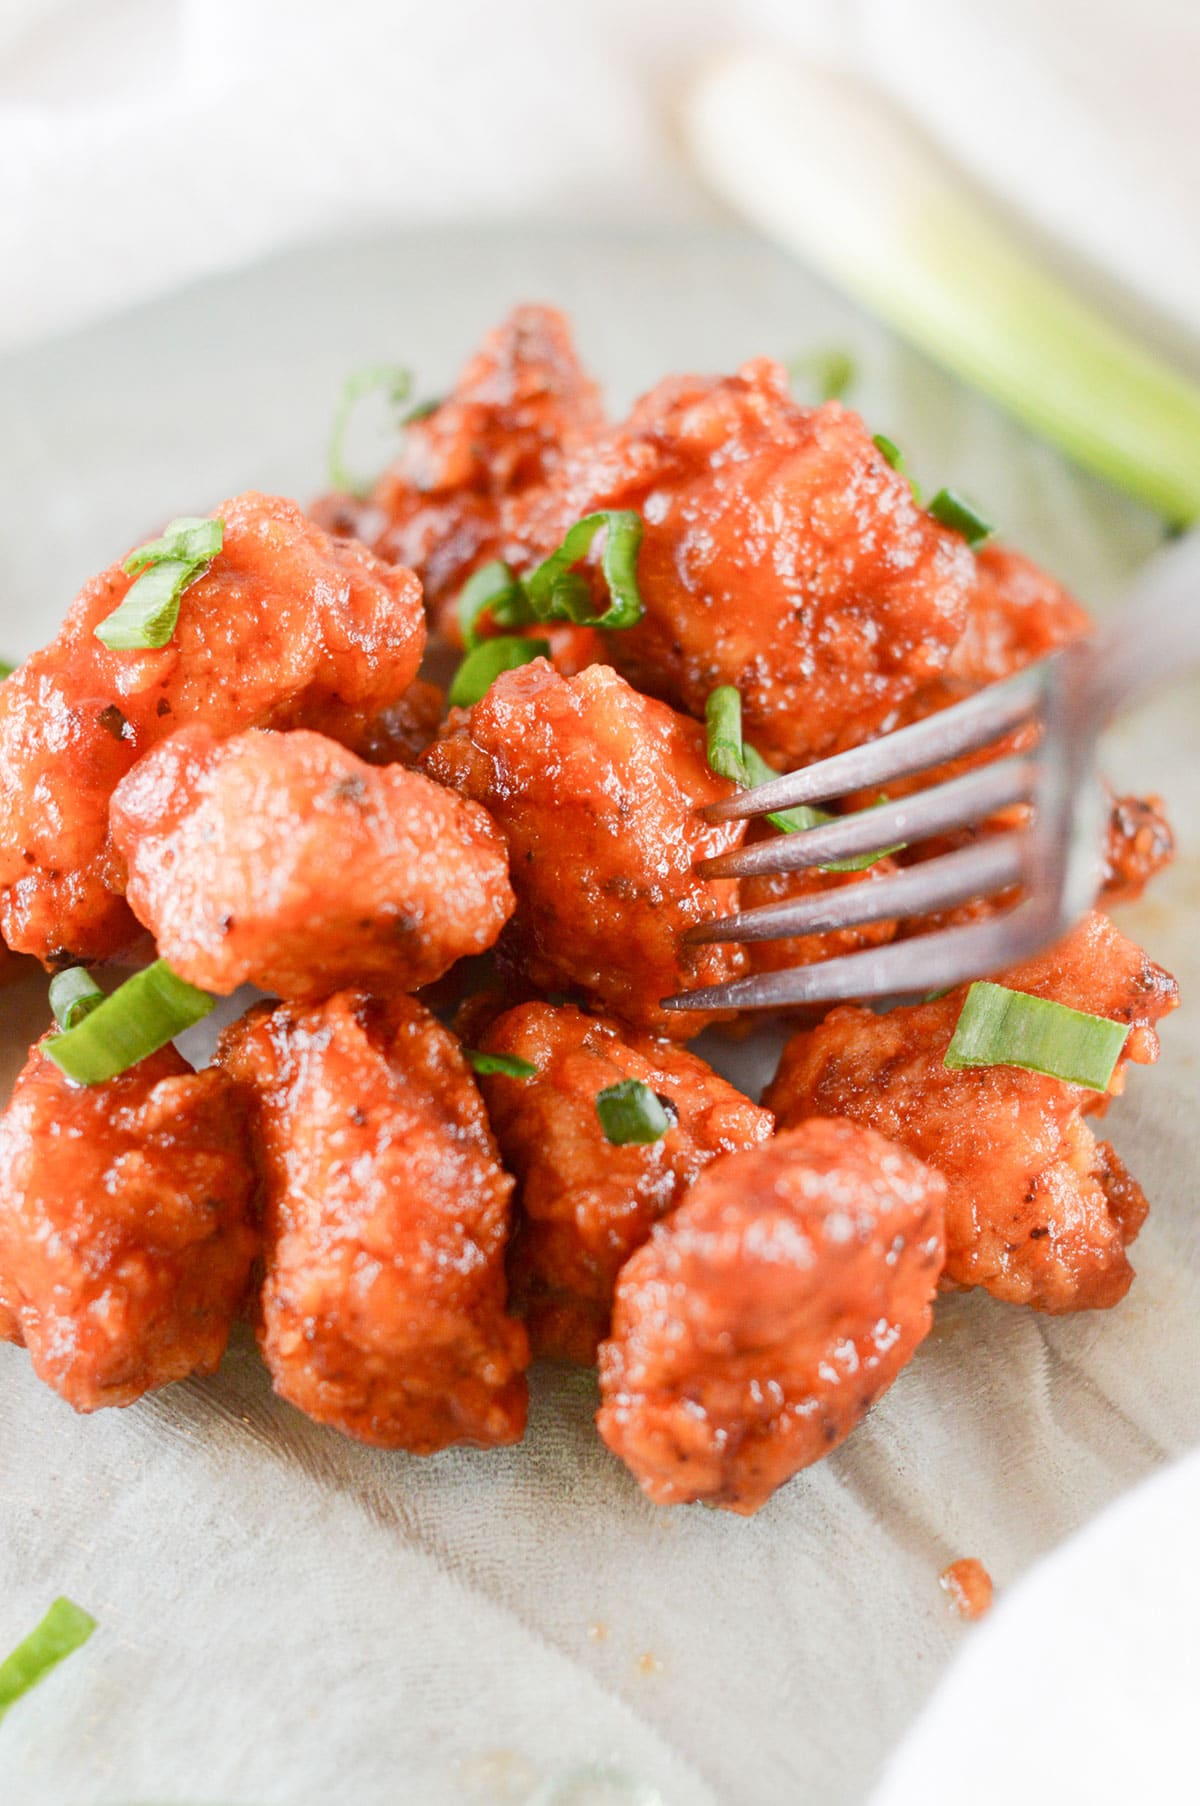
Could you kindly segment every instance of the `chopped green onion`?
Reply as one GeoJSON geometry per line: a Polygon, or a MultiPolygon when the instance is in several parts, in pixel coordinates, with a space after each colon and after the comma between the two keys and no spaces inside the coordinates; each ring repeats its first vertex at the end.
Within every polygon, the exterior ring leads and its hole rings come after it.
{"type": "Polygon", "coordinates": [[[507,564],[499,560],[493,560],[480,567],[467,581],[459,597],[458,616],[465,646],[470,649],[481,643],[483,636],[478,629],[479,618],[486,612],[497,626],[515,628],[530,624],[535,618],[520,583],[507,564]]]}
{"type": "Polygon", "coordinates": [[[893,469],[902,473],[904,469],[904,460],[903,455],[895,442],[881,432],[873,436],[873,443],[893,469]]]}
{"type": "Polygon", "coordinates": [[[814,390],[821,401],[841,399],[849,390],[857,379],[857,365],[851,354],[843,349],[831,348],[793,357],[787,364],[789,378],[794,386],[801,384],[814,390]]]}
{"type": "Polygon", "coordinates": [[[742,704],[739,691],[732,685],[722,685],[710,692],[706,700],[705,715],[707,739],[707,760],[711,769],[725,779],[752,788],[754,783],[747,769],[742,729],[742,704]]]}
{"type": "Polygon", "coordinates": [[[96,1628],[96,1621],[67,1597],[55,1599],[38,1625],[0,1664],[0,1720],[13,1703],[37,1685],[52,1669],[86,1642],[96,1628]]]}
{"type": "Polygon", "coordinates": [[[353,373],[346,380],[335,413],[328,450],[328,472],[331,488],[361,497],[369,491],[371,481],[356,479],[345,463],[344,445],[351,418],[358,403],[370,394],[383,393],[390,404],[398,407],[408,398],[412,383],[411,372],[403,366],[384,364],[368,366],[353,373]]]}
{"type": "Polygon", "coordinates": [[[400,425],[406,427],[428,418],[442,406],[446,397],[432,397],[416,404],[404,413],[400,419],[400,425]]]}
{"type": "Polygon", "coordinates": [[[515,1056],[488,1053],[464,1047],[465,1057],[475,1072],[481,1075],[496,1074],[516,1079],[526,1080],[536,1075],[539,1069],[535,1064],[515,1056]]]}
{"type": "Polygon", "coordinates": [[[448,692],[448,704],[453,707],[470,707],[486,694],[495,678],[503,673],[550,654],[550,645],[546,639],[521,636],[499,636],[481,642],[468,652],[455,673],[448,692]]]}
{"type": "Polygon", "coordinates": [[[603,1090],[595,1098],[595,1108],[606,1138],[612,1145],[650,1144],[659,1141],[671,1128],[671,1118],[659,1097],[643,1081],[628,1078],[603,1090]]]}
{"type": "Polygon", "coordinates": [[[132,576],[148,567],[174,561],[199,564],[209,562],[222,550],[224,522],[218,517],[180,517],[171,521],[160,537],[134,550],[124,561],[123,570],[132,576]]]}
{"type": "Polygon", "coordinates": [[[1106,1092],[1128,1033],[1128,1025],[989,982],[975,982],[970,987],[943,1062],[950,1070],[1001,1065],[1020,1067],[1097,1091],[1106,1092]]]}
{"type": "Polygon", "coordinates": [[[152,649],[167,645],[176,630],[182,593],[206,570],[223,546],[224,521],[209,517],[181,517],[169,523],[163,535],[132,552],[122,566],[128,574],[140,573],[117,609],[94,628],[95,637],[111,649],[152,649]]]}
{"type": "MultiPolygon", "coordinates": [[[[734,686],[721,686],[709,694],[706,704],[707,748],[708,763],[715,772],[747,788],[756,788],[780,776],[753,746],[742,739],[741,696],[734,686]]],[[[809,805],[797,805],[786,809],[769,813],[765,818],[783,833],[802,831],[841,819],[809,805]]],[[[816,869],[828,873],[847,873],[866,869],[880,860],[903,849],[904,842],[894,846],[831,862],[816,869]]]]}
{"type": "Polygon", "coordinates": [[[641,517],[633,510],[601,510],[583,517],[568,530],[561,545],[523,579],[523,588],[536,617],[541,620],[565,619],[611,630],[627,629],[641,619],[644,609],[637,583],[637,559],[643,531],[641,517]],[[571,578],[572,567],[586,557],[600,529],[606,530],[601,565],[610,600],[609,607],[598,616],[592,611],[590,590],[571,578]]]}
{"type": "Polygon", "coordinates": [[[942,487],[929,502],[928,512],[944,526],[959,533],[973,546],[988,538],[994,530],[993,525],[969,502],[954,490],[942,487]]]}
{"type": "Polygon", "coordinates": [[[11,676],[16,667],[5,661],[0,661],[0,682],[11,676]]]}
{"type": "Polygon", "coordinates": [[[133,976],[93,1009],[46,1043],[46,1053],[69,1078],[85,1085],[106,1082],[156,1051],[184,1030],[210,1014],[216,999],[182,980],[161,958],[133,976]]]}
{"type": "Polygon", "coordinates": [[[49,988],[49,1003],[60,1029],[66,1030],[73,1027],[103,1001],[104,994],[85,967],[78,966],[59,972],[52,978],[49,988]]]}

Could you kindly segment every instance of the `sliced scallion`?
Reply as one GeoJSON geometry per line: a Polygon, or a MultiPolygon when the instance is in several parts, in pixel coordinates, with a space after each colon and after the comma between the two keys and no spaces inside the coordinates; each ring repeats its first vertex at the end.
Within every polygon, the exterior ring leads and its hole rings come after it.
{"type": "Polygon", "coordinates": [[[873,435],[873,443],[892,468],[899,472],[904,470],[904,459],[899,447],[887,436],[881,433],[873,435]]]}
{"type": "Polygon", "coordinates": [[[732,685],[722,685],[710,692],[706,700],[705,712],[708,764],[716,774],[745,787],[753,787],[756,781],[748,773],[742,729],[742,704],[739,691],[732,685]]]}
{"type": "MultiPolygon", "coordinates": [[[[710,769],[747,788],[757,788],[780,776],[753,746],[742,738],[741,697],[735,686],[721,686],[709,694],[706,703],[707,753],[710,769]]],[[[784,833],[798,832],[823,825],[839,818],[810,805],[798,805],[768,814],[765,819],[784,833]]],[[[903,849],[904,842],[893,846],[822,865],[816,869],[828,873],[848,873],[866,869],[880,860],[903,849]]]]}
{"type": "Polygon", "coordinates": [[[842,399],[857,379],[857,366],[853,357],[846,349],[828,348],[793,357],[787,364],[789,379],[794,387],[802,386],[823,401],[842,399]]]}
{"type": "Polygon", "coordinates": [[[210,565],[223,546],[224,521],[209,517],[181,517],[171,522],[160,537],[136,549],[123,563],[127,574],[139,573],[118,608],[94,628],[95,637],[111,649],[157,649],[167,644],[175,633],[183,593],[210,565]]]}
{"type": "Polygon", "coordinates": [[[423,420],[435,413],[443,404],[445,397],[433,397],[417,403],[400,416],[400,424],[405,427],[423,420]]]}
{"type": "Polygon", "coordinates": [[[16,667],[5,661],[0,660],[0,682],[12,675],[16,667]]]}
{"type": "Polygon", "coordinates": [[[47,1676],[53,1668],[85,1643],[96,1628],[96,1620],[65,1596],[55,1599],[38,1625],[0,1664],[0,1720],[14,1703],[47,1676]]]}
{"type": "Polygon", "coordinates": [[[662,1139],[671,1126],[671,1118],[659,1097],[641,1080],[627,1079],[602,1090],[595,1099],[595,1108],[606,1139],[613,1145],[650,1144],[662,1139]]]}
{"type": "Polygon", "coordinates": [[[138,972],[69,1027],[46,1043],[45,1052],[68,1078],[85,1085],[106,1082],[161,1048],[180,1033],[209,1014],[216,999],[181,979],[162,959],[138,972]]]}
{"type": "Polygon", "coordinates": [[[601,510],[583,517],[569,529],[560,546],[523,579],[522,586],[536,617],[541,620],[566,619],[611,630],[627,629],[641,619],[644,609],[637,581],[637,561],[642,535],[642,518],[633,510],[601,510]],[[572,568],[586,557],[599,531],[606,533],[600,563],[610,600],[608,608],[597,616],[591,606],[591,594],[580,581],[572,581],[572,568]]]}
{"type": "Polygon", "coordinates": [[[952,489],[942,488],[932,497],[927,511],[944,526],[959,533],[973,546],[987,539],[995,529],[974,505],[952,489]]]}
{"type": "Polygon", "coordinates": [[[536,1075],[539,1070],[535,1064],[515,1056],[488,1053],[464,1047],[465,1058],[478,1075],[500,1075],[516,1079],[526,1080],[536,1075]]]}
{"type": "Polygon", "coordinates": [[[504,672],[515,669],[540,657],[549,657],[551,647],[546,639],[521,636],[499,636],[494,638],[480,641],[466,656],[457,668],[448,690],[448,701],[451,707],[470,707],[486,694],[495,678],[504,672]]]}
{"type": "Polygon", "coordinates": [[[49,988],[49,1003],[60,1029],[67,1030],[73,1027],[103,1001],[104,994],[85,967],[77,966],[59,972],[52,978],[49,988]]]}
{"type": "Polygon", "coordinates": [[[480,643],[484,637],[479,631],[479,619],[486,613],[498,627],[515,628],[530,624],[534,620],[533,612],[518,580],[507,564],[499,560],[491,560],[473,573],[464,586],[458,600],[458,617],[464,644],[469,650],[480,643]]]}
{"type": "Polygon", "coordinates": [[[1009,989],[1003,985],[982,981],[971,984],[943,1062],[949,1070],[997,1066],[1016,1066],[1101,1092],[1106,1091],[1128,1034],[1129,1025],[1077,1010],[1052,1000],[1009,989]]]}
{"type": "Polygon", "coordinates": [[[371,394],[382,393],[389,404],[398,408],[408,397],[412,384],[411,372],[405,367],[392,364],[376,364],[354,371],[346,380],[335,413],[328,449],[328,474],[331,488],[361,497],[371,488],[371,481],[356,478],[345,462],[345,442],[352,416],[359,402],[371,394]]]}
{"type": "Polygon", "coordinates": [[[216,517],[178,517],[170,522],[160,537],[137,548],[124,560],[123,568],[127,574],[133,575],[151,566],[174,561],[199,564],[209,562],[222,550],[224,522],[216,517]]]}

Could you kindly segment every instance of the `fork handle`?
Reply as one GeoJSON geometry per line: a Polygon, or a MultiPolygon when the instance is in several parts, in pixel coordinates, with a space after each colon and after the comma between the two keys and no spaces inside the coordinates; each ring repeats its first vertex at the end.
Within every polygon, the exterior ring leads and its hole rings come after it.
{"type": "Polygon", "coordinates": [[[1136,585],[1122,616],[1093,642],[1093,659],[1088,679],[1089,697],[1099,726],[1136,701],[1200,665],[1200,533],[1190,533],[1154,558],[1136,585]]]}

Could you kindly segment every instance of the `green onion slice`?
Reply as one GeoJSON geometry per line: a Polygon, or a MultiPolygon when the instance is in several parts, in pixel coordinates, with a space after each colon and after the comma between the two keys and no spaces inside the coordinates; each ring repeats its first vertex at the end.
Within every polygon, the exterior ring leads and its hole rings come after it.
{"type": "Polygon", "coordinates": [[[176,630],[182,593],[206,570],[223,546],[224,521],[209,517],[181,517],[171,522],[161,536],[132,552],[123,564],[127,574],[140,573],[117,609],[94,628],[95,636],[111,649],[153,649],[167,645],[176,630]]]}
{"type": "MultiPolygon", "coordinates": [[[[742,708],[740,694],[734,686],[727,685],[710,692],[706,705],[707,751],[708,763],[715,772],[747,788],[756,788],[780,776],[756,749],[742,739],[742,708]]],[[[784,833],[803,831],[840,818],[809,805],[798,805],[787,809],[768,813],[766,819],[784,833]]],[[[905,842],[893,846],[821,865],[818,870],[828,873],[848,873],[866,869],[880,860],[902,850],[905,842]]]]}
{"type": "Polygon", "coordinates": [[[583,517],[569,529],[561,545],[523,579],[523,588],[536,617],[541,620],[562,619],[612,630],[628,628],[641,619],[644,609],[637,581],[637,559],[643,531],[641,517],[633,510],[602,510],[583,517]],[[610,598],[609,607],[599,615],[594,614],[590,590],[578,579],[572,580],[572,568],[587,556],[600,530],[606,531],[600,564],[610,598]]]}
{"type": "Polygon", "coordinates": [[[46,1043],[46,1052],[68,1078],[85,1085],[106,1082],[156,1051],[210,1013],[216,999],[184,981],[161,959],[137,973],[69,1027],[46,1043]]]}
{"type": "Polygon", "coordinates": [[[658,1095],[640,1080],[627,1079],[602,1090],[595,1099],[595,1108],[606,1139],[613,1145],[650,1144],[659,1141],[670,1129],[672,1120],[658,1095]]]}
{"type": "Polygon", "coordinates": [[[56,1598],[39,1624],[0,1664],[0,1720],[13,1703],[43,1680],[53,1668],[85,1643],[96,1628],[96,1621],[67,1597],[56,1598]]]}
{"type": "Polygon", "coordinates": [[[346,464],[344,447],[350,421],[359,402],[371,394],[382,393],[391,406],[399,407],[408,397],[412,384],[411,372],[405,367],[392,364],[376,364],[354,371],[346,380],[336,409],[327,454],[330,487],[361,498],[370,490],[371,481],[356,478],[346,464]]]}
{"type": "Polygon", "coordinates": [[[16,667],[8,662],[0,660],[0,682],[12,675],[16,667]]]}
{"type": "Polygon", "coordinates": [[[174,561],[198,564],[210,562],[222,549],[224,522],[218,517],[180,517],[170,522],[160,537],[134,550],[124,561],[123,568],[127,574],[136,574],[148,567],[174,561]]]}
{"type": "Polygon", "coordinates": [[[539,657],[550,657],[550,644],[546,639],[521,636],[500,636],[480,642],[468,652],[455,673],[448,692],[448,701],[451,707],[470,707],[486,694],[495,678],[504,672],[517,668],[539,657]]]}
{"type": "Polygon", "coordinates": [[[971,984],[943,1062],[950,1070],[1001,1065],[1022,1068],[1105,1093],[1128,1034],[1128,1024],[1083,1012],[1048,999],[1013,990],[990,981],[971,984]]]}
{"type": "MultiPolygon", "coordinates": [[[[753,787],[756,780],[751,777],[746,761],[742,727],[742,704],[739,691],[733,685],[722,685],[710,692],[706,701],[705,712],[708,764],[715,773],[745,787],[753,787]]],[[[765,770],[765,762],[759,760],[765,770]]]]}
{"type": "Polygon", "coordinates": [[[821,401],[841,399],[857,380],[857,367],[854,357],[845,349],[829,348],[798,356],[789,360],[787,367],[789,378],[793,386],[802,385],[815,392],[821,401]]]}
{"type": "Polygon", "coordinates": [[[49,988],[49,1002],[60,1029],[66,1030],[73,1027],[103,1001],[105,995],[84,966],[77,966],[58,973],[52,978],[49,988]]]}
{"type": "Polygon", "coordinates": [[[539,1069],[535,1064],[515,1056],[488,1053],[464,1047],[465,1057],[475,1072],[481,1075],[497,1074],[516,1079],[526,1080],[536,1075],[539,1069]]]}
{"type": "Polygon", "coordinates": [[[443,404],[447,398],[442,396],[436,396],[417,403],[401,415],[400,425],[406,427],[426,419],[438,410],[443,404]]]}
{"type": "Polygon", "coordinates": [[[465,646],[470,649],[481,643],[484,637],[479,630],[479,619],[486,613],[498,627],[516,628],[531,624],[535,617],[519,581],[506,563],[494,559],[483,565],[467,580],[459,597],[458,616],[465,646]]]}
{"type": "Polygon", "coordinates": [[[883,433],[878,433],[873,436],[873,444],[893,469],[902,473],[904,469],[904,460],[903,455],[896,443],[883,433]]]}
{"type": "Polygon", "coordinates": [[[972,547],[987,539],[994,530],[993,525],[969,502],[957,492],[948,488],[941,488],[929,502],[928,512],[944,526],[961,534],[972,547]]]}

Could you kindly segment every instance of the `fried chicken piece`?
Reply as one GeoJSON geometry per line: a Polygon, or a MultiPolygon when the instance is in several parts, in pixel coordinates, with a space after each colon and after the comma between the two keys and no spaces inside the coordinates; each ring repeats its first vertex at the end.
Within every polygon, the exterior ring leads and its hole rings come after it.
{"type": "Polygon", "coordinates": [[[216,1056],[246,1097],[261,1184],[266,1271],[259,1340],[277,1392],[313,1418],[368,1443],[427,1455],[455,1443],[495,1446],[520,1440],[525,1425],[528,1348],[524,1328],[505,1314],[504,1258],[513,1181],[503,1172],[473,1078],[454,1037],[412,998],[374,999],[361,992],[342,992],[315,1006],[260,1005],[226,1031],[216,1056]]]}
{"type": "Polygon", "coordinates": [[[373,767],[325,736],[303,730],[283,734],[255,729],[221,742],[205,727],[178,732],[143,759],[118,787],[111,802],[112,845],[124,868],[127,901],[175,972],[204,990],[227,995],[246,982],[287,998],[315,998],[354,984],[381,990],[412,990],[437,979],[458,959],[490,948],[514,907],[505,843],[483,809],[404,766],[373,767]]]}
{"type": "Polygon", "coordinates": [[[1122,1087],[1125,1062],[1153,1063],[1159,1049],[1152,1025],[1178,1003],[1175,982],[1099,914],[1089,915],[1060,943],[996,980],[1008,987],[1128,1024],[1131,1030],[1107,1096],[1036,1073],[1005,1066],[950,1071],[942,1064],[966,995],[965,985],[935,1000],[878,1015],[857,1006],[834,1008],[819,1026],[792,1038],[765,1100],[786,1128],[813,1116],[843,1115],[880,1131],[938,1168],[948,1180],[946,1279],[961,1287],[982,1286],[999,1298],[1050,1312],[1109,1307],[1123,1297],[1134,1277],[1126,1253],[1146,1214],[1147,1202],[1110,1147],[1097,1141],[1082,1117],[1101,1113],[1122,1087]]]}
{"type": "Polygon", "coordinates": [[[149,749],[179,727],[196,721],[222,736],[248,726],[312,726],[354,746],[362,741],[374,716],[409,686],[421,657],[425,633],[419,586],[412,573],[383,565],[362,546],[331,540],[287,501],[248,493],[223,504],[216,512],[225,523],[223,548],[206,573],[186,589],[172,641],[159,650],[110,650],[95,637],[93,629],[117,608],[133,581],[117,564],[84,586],[56,639],[0,685],[0,933],[11,948],[34,954],[50,967],[106,956],[134,938],[137,925],[108,882],[108,804],[117,783],[149,749]]]}
{"type": "MultiPolygon", "coordinates": [[[[886,944],[896,935],[897,924],[893,919],[872,923],[863,923],[843,929],[747,943],[746,949],[752,972],[759,973],[795,968],[886,944]]],[[[850,885],[871,884],[894,874],[898,868],[895,859],[886,856],[859,870],[841,873],[812,868],[790,872],[755,875],[739,881],[742,910],[798,901],[850,885]]]]}
{"type": "Polygon", "coordinates": [[[535,991],[574,991],[635,1027],[687,1040],[715,1017],[699,1012],[669,1013],[659,1007],[666,994],[737,978],[747,967],[740,947],[685,947],[681,938],[686,928],[737,908],[736,882],[702,880],[693,864],[740,844],[742,823],[707,824],[696,811],[732,792],[733,786],[708,769],[702,728],[662,704],[637,693],[609,666],[595,665],[566,680],[540,659],[500,676],[469,713],[451,717],[448,731],[424,756],[430,775],[485,805],[507,839],[518,912],[500,942],[500,953],[535,991]]]}
{"type": "Polygon", "coordinates": [[[1024,555],[993,542],[977,550],[974,581],[969,594],[964,633],[949,657],[937,690],[943,704],[959,700],[985,685],[999,680],[1092,631],[1091,617],[1061,583],[1024,555]]]}
{"type": "Polygon", "coordinates": [[[401,455],[378,481],[365,508],[335,494],[316,503],[312,514],[333,531],[350,531],[368,540],[383,558],[417,569],[441,629],[458,638],[452,613],[438,604],[453,599],[473,567],[500,553],[502,499],[546,480],[566,450],[579,446],[602,428],[603,414],[596,387],[580,365],[565,317],[552,307],[527,305],[516,308],[487,338],[463,370],[452,394],[426,416],[407,425],[401,455]]]}
{"type": "Polygon", "coordinates": [[[635,508],[645,521],[637,574],[647,613],[640,625],[608,635],[611,657],[633,683],[700,717],[712,688],[733,683],[742,694],[746,735],[764,755],[795,765],[872,737],[941,672],[963,632],[975,561],[963,538],[941,527],[915,503],[910,485],[877,450],[859,417],[834,403],[807,410],[791,401],[783,367],[763,358],[727,378],[671,377],[637,402],[628,421],[567,458],[547,488],[518,497],[507,512],[511,537],[530,563],[552,550],[575,519],[600,508],[635,508]]]}
{"type": "Polygon", "coordinates": [[[593,1365],[598,1343],[607,1334],[617,1271],[715,1156],[754,1145],[770,1136],[774,1120],[694,1055],[661,1040],[635,1034],[604,1018],[588,1016],[577,1009],[534,1002],[512,1009],[493,1023],[479,1042],[483,1052],[518,1058],[538,1067],[535,1078],[483,1075],[480,1082],[505,1166],[518,1177],[519,1224],[508,1262],[514,1305],[527,1319],[534,1354],[593,1365]],[[652,1144],[614,1145],[607,1140],[595,1108],[599,1092],[629,1079],[642,1082],[663,1101],[672,1127],[652,1144]]]}
{"type": "Polygon", "coordinates": [[[1135,901],[1141,896],[1149,880],[1174,860],[1175,840],[1161,797],[1154,795],[1145,798],[1113,795],[1106,847],[1102,900],[1106,906],[1135,901]]]}
{"type": "Polygon", "coordinates": [[[45,1052],[49,1035],[34,1047],[0,1122],[0,1337],[27,1346],[37,1375],[80,1412],[130,1404],[149,1391],[190,1375],[215,1372],[245,1292],[257,1243],[249,1212],[252,1184],[242,1115],[225,1075],[213,1070],[196,1073],[170,1045],[103,1084],[83,1087],[67,1079],[45,1052]]]}
{"type": "Polygon", "coordinates": [[[611,1338],[601,1347],[599,1433],[656,1504],[702,1502],[750,1516],[797,1471],[823,1457],[845,1438],[895,1378],[929,1330],[943,1251],[943,1180],[905,1150],[849,1122],[816,1120],[754,1148],[715,1160],[623,1269],[618,1280],[611,1338]]]}

